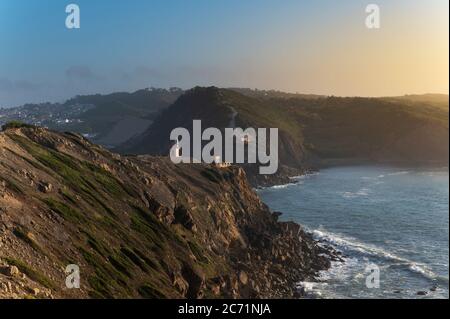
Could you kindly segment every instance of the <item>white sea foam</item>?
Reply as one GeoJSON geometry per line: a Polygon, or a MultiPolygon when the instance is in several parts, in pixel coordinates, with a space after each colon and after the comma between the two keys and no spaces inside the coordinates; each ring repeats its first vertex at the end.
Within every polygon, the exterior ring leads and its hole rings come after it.
{"type": "Polygon", "coordinates": [[[264,187],[259,187],[255,190],[257,191],[262,190],[273,189],[277,190],[278,189],[283,189],[294,186],[299,185],[301,185],[305,182],[301,181],[308,175],[301,175],[303,176],[290,177],[290,180],[294,181],[289,183],[277,185],[264,187]]]}
{"type": "MultiPolygon", "coordinates": [[[[442,257],[448,256],[448,251],[443,250],[440,257],[440,244],[437,240],[440,234],[436,233],[436,241],[428,241],[428,235],[433,236],[433,232],[427,233],[434,222],[427,217],[427,209],[414,206],[413,194],[420,194],[421,188],[417,192],[403,188],[403,184],[412,185],[413,179],[418,179],[417,186],[421,180],[430,181],[430,187],[441,187],[431,184],[431,178],[422,175],[434,175],[439,184],[442,176],[448,178],[448,172],[432,171],[423,172],[404,168],[390,169],[362,172],[358,169],[347,178],[340,180],[342,172],[338,170],[336,180],[333,171],[325,171],[320,178],[307,178],[303,176],[297,179],[304,182],[306,186],[287,188],[286,193],[293,202],[292,206],[286,206],[283,200],[284,190],[273,190],[273,194],[280,194],[274,201],[274,205],[281,211],[285,208],[290,218],[297,220],[296,211],[306,212],[298,215],[298,221],[311,225],[323,223],[326,228],[310,229],[317,239],[321,239],[321,246],[332,246],[343,253],[345,262],[332,262],[329,270],[318,273],[318,283],[302,283],[305,290],[321,298],[435,298],[448,297],[448,263],[442,257]],[[380,269],[380,289],[366,289],[367,272],[365,267],[369,264],[376,264],[380,269]],[[393,190],[398,190],[398,200],[405,198],[412,200],[407,202],[397,202],[395,197],[382,195],[393,190]],[[310,202],[309,192],[317,190],[322,196],[310,202]],[[301,191],[307,186],[308,193],[299,195],[299,203],[295,202],[293,194],[301,191]],[[425,234],[415,233],[411,237],[409,231],[417,228],[425,234]],[[428,295],[424,297],[417,295],[418,291],[428,291],[428,295]],[[398,227],[389,223],[392,214],[395,218],[391,221],[398,221],[398,227]],[[367,224],[362,224],[364,215],[367,210],[367,224]],[[389,230],[393,232],[394,236],[382,236],[389,230]],[[371,237],[365,237],[368,233],[362,233],[366,228],[369,233],[373,232],[371,237]],[[425,218],[427,222],[424,228],[419,227],[425,218]],[[389,187],[384,188],[378,183],[383,183],[389,187]],[[354,221],[350,219],[353,215],[358,217],[354,221]],[[380,227],[380,232],[375,232],[375,227],[380,227]],[[384,207],[392,207],[392,210],[385,210],[384,207]],[[425,214],[422,218],[419,211],[425,214]]],[[[436,213],[440,212],[442,207],[448,206],[448,201],[441,201],[439,193],[431,199],[430,211],[436,205],[436,213]]],[[[424,199],[417,198],[422,205],[424,199]]]]}
{"type": "Polygon", "coordinates": [[[349,199],[358,197],[367,196],[369,195],[370,189],[368,188],[361,188],[361,189],[355,192],[337,192],[342,195],[343,198],[345,198],[349,199]]]}
{"type": "Polygon", "coordinates": [[[296,183],[290,183],[279,185],[277,185],[273,186],[267,188],[271,189],[283,189],[297,185],[302,184],[298,182],[296,183]]]}
{"type": "Polygon", "coordinates": [[[299,176],[296,176],[288,177],[292,180],[300,180],[305,179],[307,175],[297,175],[299,176]]]}
{"type": "Polygon", "coordinates": [[[399,172],[395,172],[387,174],[388,176],[392,176],[405,175],[410,173],[410,171],[397,171],[399,172]]]}
{"type": "Polygon", "coordinates": [[[268,189],[283,189],[294,186],[304,184],[304,182],[303,180],[309,177],[314,175],[318,175],[320,173],[316,172],[318,173],[313,173],[302,175],[290,177],[288,178],[293,181],[289,183],[271,186],[266,187],[262,187],[258,188],[261,190],[268,189]]]}
{"type": "Polygon", "coordinates": [[[309,173],[301,175],[293,176],[289,178],[291,179],[296,180],[303,179],[304,179],[314,176],[322,174],[319,172],[312,172],[310,173],[309,173]]]}
{"type": "Polygon", "coordinates": [[[364,255],[373,256],[389,260],[394,262],[393,266],[398,265],[405,265],[409,270],[421,275],[429,279],[443,279],[428,268],[425,264],[412,261],[408,259],[401,257],[382,248],[361,242],[354,238],[336,234],[321,229],[311,231],[315,237],[319,239],[327,242],[339,249],[344,250],[356,251],[364,255]]]}
{"type": "Polygon", "coordinates": [[[321,298],[322,296],[322,292],[324,289],[328,284],[324,282],[313,282],[304,281],[297,283],[296,288],[304,293],[306,298],[310,297],[315,298],[321,298]]]}
{"type": "Polygon", "coordinates": [[[309,297],[316,298],[331,298],[335,299],[346,298],[349,296],[341,295],[336,291],[335,286],[352,280],[352,276],[355,272],[355,270],[361,267],[360,261],[355,258],[348,258],[343,262],[338,262],[332,261],[329,269],[324,271],[320,271],[316,277],[317,282],[298,282],[297,288],[305,293],[307,298],[309,297]]]}
{"type": "Polygon", "coordinates": [[[430,279],[433,279],[437,278],[437,275],[435,274],[426,266],[425,265],[412,262],[413,263],[408,264],[409,269],[412,271],[422,275],[430,279]]]}
{"type": "Polygon", "coordinates": [[[270,189],[283,189],[294,186],[298,185],[302,185],[304,182],[303,180],[315,175],[319,175],[321,173],[319,172],[312,172],[314,173],[309,173],[307,174],[289,177],[290,180],[294,182],[284,184],[271,186],[267,187],[260,187],[259,190],[270,189]]]}

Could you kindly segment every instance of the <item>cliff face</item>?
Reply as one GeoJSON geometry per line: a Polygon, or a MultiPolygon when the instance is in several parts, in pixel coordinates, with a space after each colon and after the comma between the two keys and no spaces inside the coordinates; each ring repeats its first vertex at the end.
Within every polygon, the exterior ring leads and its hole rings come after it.
{"type": "Polygon", "coordinates": [[[409,165],[437,163],[448,163],[449,155],[448,97],[437,100],[427,96],[412,101],[407,98],[351,98],[329,97],[305,98],[263,98],[252,96],[246,96],[234,91],[211,87],[209,88],[195,88],[187,92],[168,108],[162,112],[152,126],[143,134],[132,139],[119,148],[119,152],[138,154],[167,154],[172,143],[169,139],[171,130],[177,127],[183,127],[191,130],[193,119],[201,119],[205,127],[216,127],[222,129],[230,126],[230,117],[234,114],[233,122],[237,127],[248,128],[279,128],[279,174],[271,176],[258,175],[254,166],[250,165],[244,167],[254,185],[264,185],[288,182],[287,176],[302,174],[305,169],[331,165],[390,162],[409,165]]]}
{"type": "Polygon", "coordinates": [[[101,147],[92,144],[82,137],[71,133],[57,133],[43,129],[22,127],[8,129],[0,133],[0,298],[23,297],[54,298],[123,297],[161,298],[238,297],[246,298],[275,297],[290,297],[294,295],[294,285],[298,280],[311,279],[316,272],[329,266],[326,249],[319,247],[297,224],[280,222],[260,200],[247,181],[244,171],[236,167],[221,169],[206,165],[175,165],[163,157],[126,157],[111,153],[101,147]],[[81,278],[81,289],[67,289],[65,269],[70,263],[80,266],[81,278]]]}

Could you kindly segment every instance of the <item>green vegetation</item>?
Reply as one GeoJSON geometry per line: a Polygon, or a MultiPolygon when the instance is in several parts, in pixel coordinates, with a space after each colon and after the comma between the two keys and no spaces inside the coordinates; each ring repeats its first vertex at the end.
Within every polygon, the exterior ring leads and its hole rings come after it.
{"type": "Polygon", "coordinates": [[[145,261],[140,258],[136,253],[129,249],[125,247],[124,247],[122,248],[121,249],[121,253],[127,257],[129,259],[144,272],[147,273],[148,273],[148,268],[146,265],[145,261]]]}
{"type": "Polygon", "coordinates": [[[102,256],[106,256],[110,254],[110,249],[102,242],[98,239],[93,236],[90,232],[86,230],[82,230],[81,232],[87,237],[87,242],[91,248],[93,248],[98,254],[102,256]]]}
{"type": "Polygon", "coordinates": [[[209,259],[203,254],[203,250],[195,243],[191,241],[188,241],[189,248],[197,259],[198,260],[203,263],[209,263],[209,259]]]}
{"type": "MultiPolygon", "coordinates": [[[[24,189],[24,180],[19,176],[10,183],[6,178],[4,183],[16,193],[28,194],[29,199],[25,203],[40,210],[48,224],[35,230],[38,239],[51,239],[52,233],[42,233],[42,229],[54,229],[56,222],[58,229],[65,232],[73,245],[70,249],[58,243],[67,239],[62,237],[55,241],[45,241],[49,246],[44,249],[26,227],[16,225],[13,233],[24,245],[32,262],[37,254],[51,256],[50,260],[62,265],[73,263],[83,265],[86,278],[84,282],[92,298],[127,298],[140,296],[144,298],[161,298],[179,296],[179,291],[173,287],[173,275],[184,264],[192,265],[192,254],[196,257],[204,273],[211,277],[217,277],[217,266],[199,243],[199,239],[188,230],[165,224],[157,218],[156,214],[172,213],[171,208],[159,203],[158,194],[150,194],[156,201],[149,209],[142,193],[142,183],[135,176],[135,168],[115,159],[108,151],[94,149],[84,152],[89,146],[76,136],[55,133],[42,129],[17,131],[5,133],[17,146],[0,165],[0,170],[17,171],[10,161],[18,161],[35,181],[50,181],[54,187],[47,193],[40,192],[35,184],[24,189]],[[111,171],[93,162],[82,160],[91,157],[94,152],[100,163],[108,163],[111,171]]],[[[185,197],[186,180],[178,199],[171,197],[178,189],[168,186],[169,191],[160,199],[190,205],[191,196],[185,197]]],[[[46,277],[24,264],[17,261],[28,274],[49,286],[46,277]]],[[[211,178],[220,181],[224,180],[225,173],[210,169],[211,178]]],[[[211,182],[202,178],[200,170],[191,177],[206,184],[211,182]]],[[[201,209],[200,220],[204,217],[201,209]]]]}
{"type": "Polygon", "coordinates": [[[221,174],[216,170],[208,168],[203,171],[202,171],[201,175],[212,182],[216,183],[220,183],[221,182],[223,178],[221,174]]]}
{"type": "Polygon", "coordinates": [[[127,296],[129,294],[127,290],[129,289],[127,284],[128,278],[111,266],[105,259],[92,253],[81,247],[80,246],[79,250],[90,267],[94,268],[94,274],[90,275],[88,281],[92,289],[90,294],[95,298],[112,298],[115,292],[119,292],[123,295],[127,296]]]}
{"type": "Polygon", "coordinates": [[[164,251],[165,245],[164,246],[165,238],[159,234],[157,229],[153,228],[142,216],[136,215],[138,216],[132,216],[131,221],[132,221],[131,226],[132,229],[140,234],[145,236],[147,240],[152,246],[156,250],[161,252],[164,251]]]}
{"type": "Polygon", "coordinates": [[[53,199],[48,198],[43,200],[47,205],[47,206],[66,220],[75,224],[76,225],[82,224],[86,222],[87,221],[85,216],[80,212],[76,209],[72,208],[64,203],[58,201],[53,199]]]}
{"type": "MultiPolygon", "coordinates": [[[[80,194],[92,205],[100,210],[107,212],[110,216],[115,216],[114,211],[106,204],[109,200],[108,196],[119,199],[131,194],[135,195],[130,188],[125,188],[122,183],[109,172],[100,167],[87,162],[83,162],[64,154],[48,148],[45,148],[21,136],[13,135],[11,137],[34,157],[42,166],[35,164],[33,166],[44,170],[51,175],[58,174],[65,185],[69,186],[71,189],[80,194]]],[[[66,189],[62,195],[69,200],[71,196],[66,189]]],[[[67,211],[66,209],[59,209],[60,212],[67,211]]],[[[70,201],[74,201],[73,197],[70,201]]],[[[72,215],[71,213],[65,216],[72,215]]]]}
{"type": "Polygon", "coordinates": [[[160,270],[161,268],[157,260],[153,261],[140,251],[138,249],[134,248],[133,250],[145,263],[148,266],[152,269],[156,271],[160,270]]]}
{"type": "Polygon", "coordinates": [[[129,269],[132,269],[132,265],[122,256],[124,255],[116,254],[118,255],[110,256],[109,255],[108,260],[114,268],[123,274],[130,278],[132,278],[133,277],[129,269]]]}
{"type": "Polygon", "coordinates": [[[27,244],[31,246],[36,252],[46,255],[46,254],[43,249],[39,246],[29,234],[30,233],[26,230],[21,228],[15,228],[13,231],[14,235],[18,238],[25,242],[27,244]]]}
{"type": "MultiPolygon", "coordinates": [[[[212,127],[225,128],[229,126],[232,112],[236,112],[236,126],[244,128],[279,128],[279,154],[280,164],[295,168],[316,167],[334,160],[350,160],[354,162],[380,161],[413,162],[440,162],[444,163],[448,161],[448,131],[449,125],[448,96],[439,96],[429,95],[392,98],[351,98],[291,95],[277,92],[254,92],[247,90],[233,90],[197,87],[187,92],[163,113],[145,133],[123,146],[122,151],[127,153],[150,154],[167,154],[168,146],[165,139],[175,127],[192,128],[192,119],[202,119],[202,125],[212,127]]],[[[215,177],[206,172],[203,176],[214,182],[218,182],[215,177]]]]}
{"type": "Polygon", "coordinates": [[[14,192],[19,195],[25,195],[25,193],[23,189],[19,184],[10,179],[5,176],[0,177],[6,182],[6,187],[14,192]]]}
{"type": "Polygon", "coordinates": [[[24,128],[31,128],[35,127],[35,126],[21,122],[22,121],[12,121],[7,123],[2,126],[2,130],[5,131],[9,129],[24,128]]]}
{"type": "Polygon", "coordinates": [[[142,297],[148,299],[164,299],[167,297],[157,289],[151,285],[149,284],[145,284],[138,288],[138,291],[141,296],[142,297]]]}
{"type": "Polygon", "coordinates": [[[4,260],[9,264],[15,266],[22,272],[28,276],[31,279],[39,283],[43,286],[50,289],[55,289],[55,286],[53,282],[43,274],[33,269],[22,261],[12,258],[4,258],[4,260]]]}

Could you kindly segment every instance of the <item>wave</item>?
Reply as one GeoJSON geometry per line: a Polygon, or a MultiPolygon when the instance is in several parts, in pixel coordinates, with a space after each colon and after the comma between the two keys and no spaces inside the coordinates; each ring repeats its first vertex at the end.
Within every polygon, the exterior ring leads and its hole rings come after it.
{"type": "Polygon", "coordinates": [[[321,173],[317,171],[318,172],[312,172],[301,175],[293,176],[289,178],[292,180],[299,180],[308,178],[313,176],[320,175],[321,173]]]}
{"type": "Polygon", "coordinates": [[[301,184],[300,182],[295,182],[297,183],[290,183],[268,187],[265,189],[283,189],[293,186],[301,184]]]}
{"type": "Polygon", "coordinates": [[[284,184],[277,185],[264,187],[260,187],[258,188],[259,190],[276,189],[284,189],[292,186],[301,185],[304,183],[303,180],[308,178],[311,176],[321,174],[318,172],[313,172],[315,173],[310,173],[303,175],[289,177],[289,179],[294,182],[292,182],[284,184]]]}
{"type": "Polygon", "coordinates": [[[411,262],[411,263],[406,265],[410,270],[426,277],[429,279],[436,279],[440,277],[438,276],[426,267],[427,266],[416,264],[418,263],[411,262]]]}
{"type": "Polygon", "coordinates": [[[392,176],[405,175],[410,173],[410,171],[397,171],[399,172],[395,172],[387,174],[388,176],[392,176]]]}
{"type": "Polygon", "coordinates": [[[363,255],[376,257],[391,261],[394,264],[388,265],[388,267],[403,266],[407,268],[408,270],[428,279],[433,281],[437,280],[445,282],[448,284],[448,278],[438,275],[429,269],[427,265],[404,258],[377,246],[369,244],[363,243],[354,238],[335,234],[321,229],[310,231],[318,240],[322,240],[343,251],[352,251],[360,253],[363,255]]]}
{"type": "Polygon", "coordinates": [[[349,199],[364,196],[368,196],[370,191],[370,189],[366,188],[361,188],[361,189],[355,192],[337,192],[343,197],[349,199]]]}

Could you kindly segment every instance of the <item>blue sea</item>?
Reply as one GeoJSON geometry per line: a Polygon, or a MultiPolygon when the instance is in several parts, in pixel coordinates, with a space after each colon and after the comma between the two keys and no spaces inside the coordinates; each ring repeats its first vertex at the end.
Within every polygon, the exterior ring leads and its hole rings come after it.
{"type": "Polygon", "coordinates": [[[369,166],[358,166],[324,169],[317,173],[293,179],[295,183],[257,190],[263,200],[272,210],[283,212],[281,219],[299,222],[319,240],[334,247],[345,255],[345,262],[333,262],[332,268],[319,274],[317,283],[300,283],[311,296],[322,298],[449,298],[449,168],[422,169],[369,166]],[[379,278],[378,285],[374,285],[374,278],[379,278]]]}

